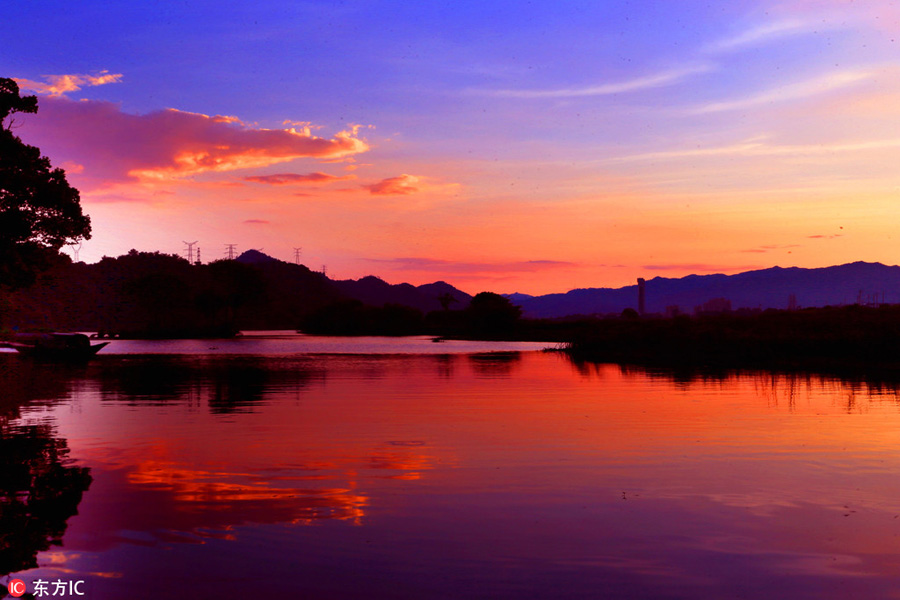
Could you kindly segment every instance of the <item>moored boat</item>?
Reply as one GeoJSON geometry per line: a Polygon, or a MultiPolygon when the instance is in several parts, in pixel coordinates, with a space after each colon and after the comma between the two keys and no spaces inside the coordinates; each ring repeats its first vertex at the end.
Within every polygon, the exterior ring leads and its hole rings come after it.
{"type": "Polygon", "coordinates": [[[78,333],[45,333],[43,334],[18,334],[12,340],[1,343],[3,346],[15,349],[20,354],[42,360],[65,361],[87,361],[110,342],[91,344],[87,335],[78,333]]]}

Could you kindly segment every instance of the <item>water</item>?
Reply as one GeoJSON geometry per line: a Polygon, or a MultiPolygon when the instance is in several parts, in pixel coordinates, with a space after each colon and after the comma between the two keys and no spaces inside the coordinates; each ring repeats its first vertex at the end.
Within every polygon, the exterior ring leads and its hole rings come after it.
{"type": "Polygon", "coordinates": [[[420,340],[303,339],[250,339],[251,355],[219,342],[144,343],[116,341],[88,366],[48,366],[0,355],[0,421],[3,449],[0,477],[0,566],[33,587],[36,581],[84,581],[85,598],[726,598],[887,598],[900,596],[900,410],[894,390],[824,378],[757,373],[695,380],[608,365],[580,368],[556,354],[526,351],[470,354],[472,347],[420,340]]]}

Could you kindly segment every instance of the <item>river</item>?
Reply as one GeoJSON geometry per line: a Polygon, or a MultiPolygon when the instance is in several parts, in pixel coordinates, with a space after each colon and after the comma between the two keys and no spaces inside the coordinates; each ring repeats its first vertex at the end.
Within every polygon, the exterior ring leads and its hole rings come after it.
{"type": "Polygon", "coordinates": [[[431,342],[426,338],[329,338],[255,333],[238,340],[161,342],[115,341],[88,365],[45,365],[0,352],[0,568],[34,591],[42,581],[49,596],[59,581],[70,598],[273,598],[888,598],[900,591],[900,407],[896,388],[816,376],[758,372],[697,376],[607,365],[576,365],[560,354],[537,351],[545,344],[431,342]]]}

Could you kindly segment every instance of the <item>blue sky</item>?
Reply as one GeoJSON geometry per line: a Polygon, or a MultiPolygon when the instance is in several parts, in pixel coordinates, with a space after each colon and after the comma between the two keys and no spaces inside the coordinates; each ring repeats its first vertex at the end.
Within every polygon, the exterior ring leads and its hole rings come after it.
{"type": "Polygon", "coordinates": [[[79,253],[87,261],[137,248],[181,252],[180,240],[203,236],[213,259],[225,242],[259,248],[287,260],[302,245],[312,266],[326,264],[337,276],[360,277],[374,270],[390,281],[448,279],[468,290],[541,292],[628,283],[649,273],[673,276],[778,265],[820,266],[859,259],[898,263],[890,238],[899,179],[894,168],[900,153],[900,85],[897,44],[900,10],[887,3],[797,0],[790,2],[516,2],[470,3],[333,2],[185,3],[27,2],[7,7],[9,52],[0,56],[0,72],[41,97],[41,111],[16,131],[67,170],[95,224],[95,235],[79,253]],[[315,139],[359,139],[353,148],[336,142],[329,149],[273,150],[264,131],[292,128],[315,139]],[[271,186],[251,177],[295,175],[271,186]],[[69,90],[51,86],[69,74],[69,90]],[[230,156],[201,164],[197,156],[230,156]],[[186,118],[163,118],[170,108],[186,118]]]}

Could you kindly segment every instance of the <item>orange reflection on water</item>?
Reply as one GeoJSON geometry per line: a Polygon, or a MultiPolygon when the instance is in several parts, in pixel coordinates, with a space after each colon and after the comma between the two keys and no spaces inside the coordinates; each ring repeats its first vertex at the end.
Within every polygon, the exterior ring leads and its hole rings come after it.
{"type": "Polygon", "coordinates": [[[213,472],[193,469],[170,462],[147,460],[139,463],[128,473],[128,482],[133,485],[146,486],[170,492],[175,502],[182,504],[181,510],[196,511],[215,510],[242,513],[239,503],[287,503],[292,505],[299,515],[290,522],[305,522],[326,518],[359,522],[368,503],[367,496],[353,493],[353,489],[310,489],[273,487],[264,482],[235,481],[247,476],[239,473],[213,472]]]}
{"type": "MultiPolygon", "coordinates": [[[[102,400],[87,392],[77,411],[55,416],[75,455],[92,467],[95,481],[70,526],[70,548],[108,549],[116,544],[231,540],[238,546],[258,525],[318,523],[278,539],[335,539],[334,561],[373,556],[362,539],[409,545],[396,564],[427,560],[423,547],[436,548],[429,560],[441,565],[446,551],[459,563],[523,572],[574,569],[583,577],[595,575],[696,581],[711,559],[723,561],[738,574],[752,568],[757,576],[899,578],[900,456],[896,451],[900,401],[894,388],[819,377],[758,373],[696,377],[612,366],[576,366],[553,354],[526,354],[495,357],[322,357],[322,376],[291,388],[289,377],[274,377],[260,366],[251,402],[233,385],[238,413],[225,411],[206,380],[193,381],[187,369],[183,394],[150,405],[102,400]]],[[[705,597],[728,596],[724,587],[705,597]]],[[[726,586],[729,575],[709,579],[726,586]]]]}

